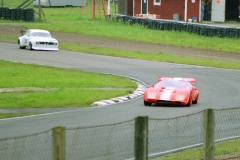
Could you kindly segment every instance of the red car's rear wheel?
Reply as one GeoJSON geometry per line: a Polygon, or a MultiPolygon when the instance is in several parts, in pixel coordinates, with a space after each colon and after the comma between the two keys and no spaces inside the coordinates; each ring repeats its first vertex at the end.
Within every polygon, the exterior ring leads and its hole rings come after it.
{"type": "Polygon", "coordinates": [[[190,94],[189,99],[189,100],[187,104],[185,105],[188,107],[190,107],[192,104],[192,96],[190,94]]]}
{"type": "Polygon", "coordinates": [[[196,98],[193,102],[193,104],[197,104],[198,103],[198,99],[199,95],[198,94],[196,98]]]}

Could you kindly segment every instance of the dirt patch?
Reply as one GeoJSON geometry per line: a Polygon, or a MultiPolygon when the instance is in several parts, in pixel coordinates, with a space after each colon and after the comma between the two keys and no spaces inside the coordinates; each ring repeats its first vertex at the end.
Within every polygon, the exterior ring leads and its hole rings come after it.
{"type": "Polygon", "coordinates": [[[14,92],[29,91],[41,91],[48,92],[46,91],[56,90],[53,88],[43,88],[29,87],[18,87],[16,88],[0,88],[0,93],[3,92],[14,92]]]}
{"type": "MultiPolygon", "coordinates": [[[[138,51],[153,53],[159,53],[161,52],[165,54],[178,55],[190,57],[207,58],[207,59],[224,60],[234,62],[240,62],[240,54],[234,53],[223,52],[206,50],[197,49],[181,47],[163,45],[159,44],[155,44],[132,41],[120,40],[110,38],[106,38],[94,36],[89,36],[76,34],[57,32],[52,32],[52,35],[61,43],[74,43],[89,46],[96,46],[110,48],[123,50],[138,51]],[[72,37],[70,38],[65,39],[67,38],[66,37],[72,37]]],[[[12,25],[0,25],[0,34],[3,35],[21,36],[20,30],[25,29],[20,27],[12,25]]],[[[16,41],[10,40],[0,39],[0,42],[15,43],[17,43],[17,39],[16,41]]]]}
{"type": "MultiPolygon", "coordinates": [[[[26,91],[24,92],[29,91],[41,91],[45,92],[55,90],[59,88],[45,88],[29,87],[17,87],[15,88],[0,88],[0,93],[3,92],[17,92],[26,91]]],[[[79,88],[80,87],[76,88],[66,88],[70,90],[71,89],[78,89],[93,90],[129,90],[129,92],[132,92],[136,89],[134,88],[123,88],[107,87],[100,88],[94,87],[83,87],[79,88]]]]}

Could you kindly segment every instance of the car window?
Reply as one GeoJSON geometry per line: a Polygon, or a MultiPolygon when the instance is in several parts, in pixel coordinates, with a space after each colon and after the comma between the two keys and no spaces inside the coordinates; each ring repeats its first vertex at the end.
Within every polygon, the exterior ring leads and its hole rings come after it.
{"type": "Polygon", "coordinates": [[[34,32],[30,35],[32,36],[41,37],[50,37],[52,36],[48,33],[42,32],[34,32]]]}
{"type": "Polygon", "coordinates": [[[183,81],[171,80],[167,80],[165,81],[161,81],[154,86],[161,88],[159,87],[166,87],[181,88],[186,88],[191,87],[188,85],[191,85],[186,83],[183,81]]]}
{"type": "Polygon", "coordinates": [[[27,30],[24,35],[30,35],[30,31],[28,30],[27,30]]]}

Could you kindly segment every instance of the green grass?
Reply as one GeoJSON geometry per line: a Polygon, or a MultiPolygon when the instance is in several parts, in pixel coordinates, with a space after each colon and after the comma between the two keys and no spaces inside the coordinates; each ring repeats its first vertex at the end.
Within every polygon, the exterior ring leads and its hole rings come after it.
{"type": "Polygon", "coordinates": [[[125,90],[103,90],[89,89],[69,88],[62,88],[51,91],[25,91],[10,93],[1,93],[1,97],[0,100],[1,106],[0,108],[53,108],[58,107],[56,108],[78,107],[88,107],[95,101],[97,101],[125,95],[132,93],[133,89],[125,90]]]}
{"type": "Polygon", "coordinates": [[[85,46],[78,44],[61,44],[61,48],[65,50],[75,51],[80,52],[85,52],[89,53],[105,55],[112,56],[130,58],[135,59],[139,59],[152,61],[165,62],[176,63],[193,65],[204,66],[214,67],[223,68],[234,69],[239,70],[240,68],[240,62],[231,62],[218,60],[214,60],[201,58],[185,57],[181,56],[173,55],[158,53],[159,54],[148,53],[137,51],[119,50],[115,49],[105,48],[93,46],[85,46]]]}
{"type": "Polygon", "coordinates": [[[19,37],[15,36],[12,36],[4,35],[0,35],[0,39],[14,40],[17,41],[15,40],[19,37]]]}
{"type": "MultiPolygon", "coordinates": [[[[151,160],[201,160],[203,157],[203,147],[198,147],[200,148],[195,148],[186,150],[176,153],[166,155],[161,157],[151,158],[151,160]]],[[[226,156],[231,155],[234,157],[233,153],[239,153],[240,149],[240,140],[239,138],[237,139],[231,140],[218,143],[215,144],[215,157],[218,157],[218,159],[227,159],[227,157],[226,156]],[[222,154],[222,158],[220,158],[221,156],[222,154]],[[225,154],[225,157],[224,156],[225,154]]],[[[230,160],[231,158],[228,157],[230,160]]]]}
{"type": "Polygon", "coordinates": [[[0,109],[7,108],[33,108],[78,107],[83,107],[90,106],[93,102],[114,97],[130,94],[138,86],[133,82],[129,79],[122,77],[115,76],[89,72],[85,72],[78,70],[63,69],[59,68],[42,66],[31,64],[25,64],[9,62],[0,60],[0,66],[5,66],[0,68],[0,88],[13,88],[17,89],[13,92],[1,92],[0,101],[0,109]]]}
{"type": "Polygon", "coordinates": [[[0,66],[5,66],[0,68],[0,87],[9,87],[7,88],[14,87],[45,87],[45,88],[49,87],[53,88],[70,87],[75,88],[86,87],[84,88],[90,87],[90,88],[94,87],[98,88],[105,87],[113,87],[117,88],[130,87],[136,87],[136,85],[132,83],[129,79],[115,76],[102,74],[98,73],[88,72],[84,72],[80,70],[60,69],[62,68],[49,67],[32,64],[26,64],[10,62],[0,60],[0,66]]]}
{"type": "Polygon", "coordinates": [[[17,117],[27,116],[39,114],[41,113],[28,112],[26,113],[8,113],[2,114],[1,112],[0,117],[0,119],[12,118],[17,117]]]}

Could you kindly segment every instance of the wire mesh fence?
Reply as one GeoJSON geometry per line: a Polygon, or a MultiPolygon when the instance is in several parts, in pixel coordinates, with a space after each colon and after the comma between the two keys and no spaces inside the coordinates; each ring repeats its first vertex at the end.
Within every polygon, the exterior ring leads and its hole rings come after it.
{"type": "Polygon", "coordinates": [[[215,113],[215,124],[216,122],[215,131],[215,135],[216,149],[215,153],[216,157],[221,157],[221,159],[240,159],[240,152],[238,148],[239,148],[240,144],[240,115],[240,109],[238,108],[233,108],[231,109],[226,109],[216,110],[215,113]],[[222,155],[220,154],[225,153],[222,155]]]}
{"type": "Polygon", "coordinates": [[[0,142],[0,160],[43,160],[52,159],[52,134],[51,130],[49,130],[37,134],[24,136],[23,137],[19,137],[7,139],[1,139],[0,142]]]}
{"type": "Polygon", "coordinates": [[[66,159],[83,159],[100,160],[98,159],[113,160],[111,159],[117,160],[126,159],[134,155],[133,151],[134,145],[134,120],[130,120],[130,121],[119,123],[108,125],[94,127],[78,128],[71,128],[67,129],[66,146],[66,159]]]}
{"type": "MultiPolygon", "coordinates": [[[[136,150],[134,148],[134,144],[136,143],[135,130],[135,119],[133,119],[128,121],[106,125],[85,127],[65,128],[66,135],[64,139],[65,143],[64,148],[66,154],[64,155],[66,160],[82,160],[86,159],[97,160],[127,160],[134,159],[136,150]]],[[[148,123],[148,135],[147,139],[148,143],[148,158],[156,160],[174,159],[191,160],[199,160],[204,158],[204,136],[205,132],[204,123],[204,115],[205,111],[200,111],[200,112],[180,117],[165,119],[157,119],[149,118],[148,123]]],[[[0,160],[18,160],[27,159],[29,160],[54,159],[53,152],[54,149],[53,144],[54,135],[51,129],[37,134],[20,137],[5,139],[0,139],[0,160]]],[[[214,110],[215,116],[214,122],[215,126],[214,138],[215,142],[215,149],[214,151],[216,160],[236,159],[240,158],[239,150],[240,142],[240,123],[239,125],[240,118],[239,116],[240,108],[231,108],[229,109],[214,110]]]]}
{"type": "MultiPolygon", "coordinates": [[[[203,111],[201,112],[181,117],[179,117],[171,119],[149,119],[149,157],[157,157],[169,154],[169,153],[173,153],[192,148],[198,147],[203,145],[203,136],[204,132],[203,127],[203,111]]],[[[187,154],[186,157],[187,159],[187,154]]]]}

